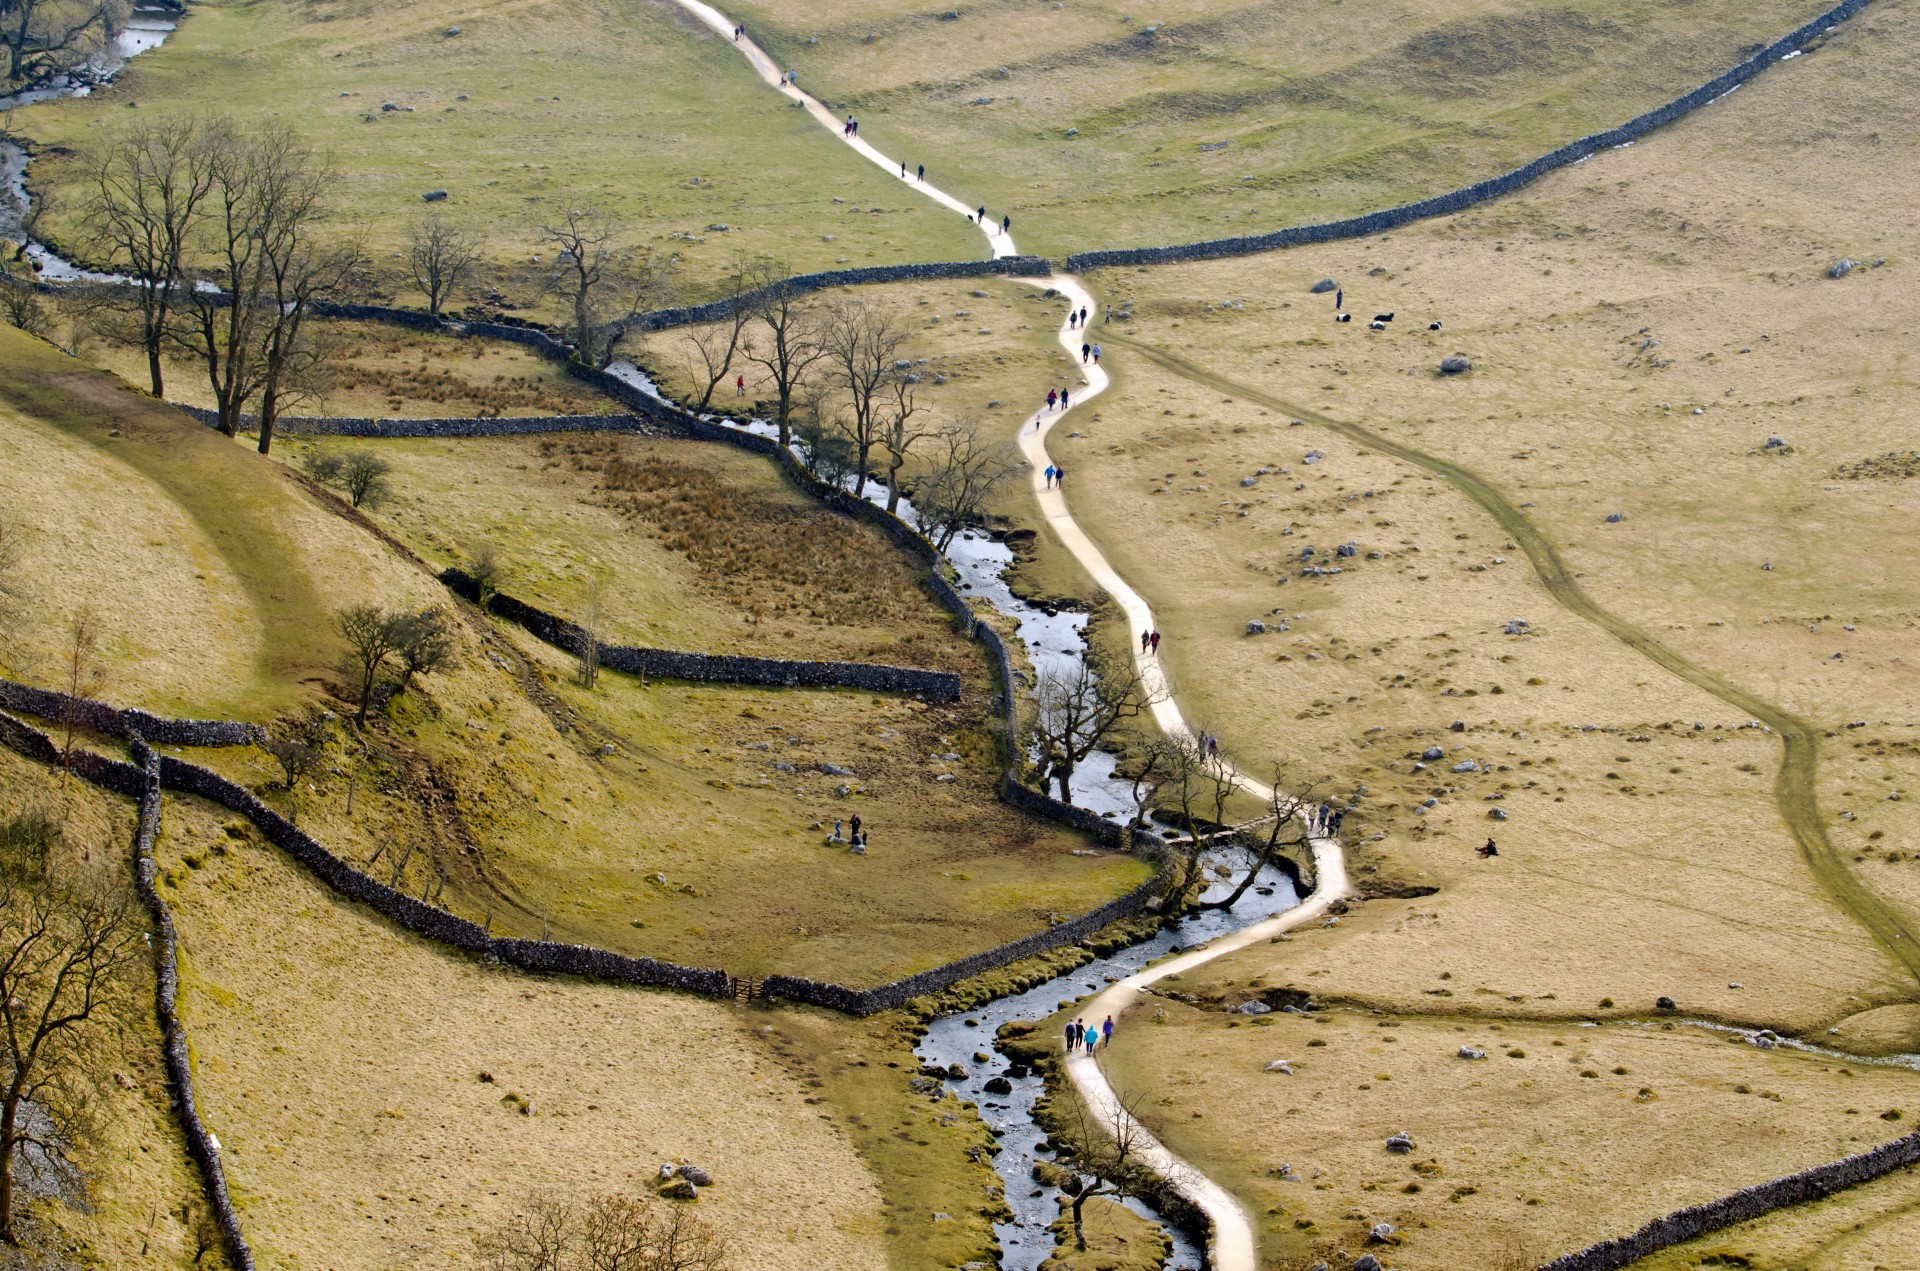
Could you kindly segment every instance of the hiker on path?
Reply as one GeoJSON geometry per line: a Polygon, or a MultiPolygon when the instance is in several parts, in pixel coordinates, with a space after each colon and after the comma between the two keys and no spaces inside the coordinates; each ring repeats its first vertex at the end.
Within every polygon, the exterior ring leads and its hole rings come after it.
{"type": "Polygon", "coordinates": [[[1045,470],[1046,488],[1051,489],[1056,469],[1050,464],[1045,470]]]}
{"type": "Polygon", "coordinates": [[[907,167],[904,161],[901,161],[900,168],[900,178],[905,179],[907,175],[907,167]]]}
{"type": "Polygon", "coordinates": [[[1098,1028],[1090,1024],[1086,1029],[1084,1035],[1086,1056],[1093,1057],[1100,1035],[1098,1028]]]}
{"type": "Polygon", "coordinates": [[[854,124],[853,116],[849,114],[843,127],[843,136],[849,137],[853,134],[854,124]]]}
{"type": "Polygon", "coordinates": [[[1091,351],[1094,364],[1099,365],[1101,354],[1101,349],[1099,343],[1093,343],[1091,351]]]}
{"type": "Polygon", "coordinates": [[[976,223],[985,224],[985,208],[982,206],[977,209],[975,217],[976,223]]]}
{"type": "Polygon", "coordinates": [[[1151,652],[1153,656],[1157,657],[1158,648],[1161,641],[1161,634],[1156,630],[1150,633],[1150,640],[1151,652]]]}
{"type": "Polygon", "coordinates": [[[1112,1016],[1108,1015],[1103,1021],[1101,1028],[1103,1048],[1110,1048],[1114,1027],[1112,1016]]]}
{"type": "Polygon", "coordinates": [[[1055,489],[1063,489],[1064,485],[1064,467],[1056,465],[1055,470],[1055,489]]]}
{"type": "Polygon", "coordinates": [[[1335,811],[1329,821],[1328,828],[1328,834],[1337,836],[1344,816],[1344,809],[1335,811]]]}
{"type": "Polygon", "coordinates": [[[1091,354],[1091,350],[1092,346],[1088,343],[1083,342],[1082,349],[1082,356],[1083,366],[1087,363],[1091,354]]]}
{"type": "Polygon", "coordinates": [[[1083,306],[1079,311],[1079,317],[1080,325],[1084,328],[1088,323],[1089,312],[1087,308],[1083,306]]]}
{"type": "Polygon", "coordinates": [[[924,164],[917,165],[916,177],[916,181],[924,182],[925,168],[924,164]]]}
{"type": "Polygon", "coordinates": [[[1077,311],[1070,310],[1069,319],[1069,326],[1070,330],[1075,329],[1078,321],[1078,316],[1077,311]]]}
{"type": "Polygon", "coordinates": [[[1142,631],[1140,638],[1141,654],[1144,655],[1148,652],[1151,635],[1151,631],[1142,631]]]}
{"type": "Polygon", "coordinates": [[[1003,215],[1001,230],[1003,234],[1010,232],[1010,226],[1011,222],[1010,215],[1003,215]]]}
{"type": "Polygon", "coordinates": [[[1341,310],[1343,306],[1344,293],[1342,289],[1336,289],[1336,303],[1335,307],[1337,312],[1341,310]]]}
{"type": "Polygon", "coordinates": [[[736,375],[736,396],[744,396],[744,375],[736,375]]]}
{"type": "Polygon", "coordinates": [[[1047,396],[1047,409],[1050,411],[1054,409],[1058,399],[1058,395],[1057,391],[1053,389],[1049,389],[1047,396]]]}
{"type": "Polygon", "coordinates": [[[1064,413],[1069,407],[1069,389],[1062,388],[1060,395],[1060,408],[1064,413]]]}

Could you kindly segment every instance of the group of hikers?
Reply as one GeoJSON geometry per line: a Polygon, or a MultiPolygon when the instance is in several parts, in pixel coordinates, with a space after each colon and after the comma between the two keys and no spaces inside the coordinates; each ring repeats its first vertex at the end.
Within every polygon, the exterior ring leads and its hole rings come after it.
{"type": "Polygon", "coordinates": [[[1088,1056],[1093,1055],[1097,1047],[1103,1045],[1110,1047],[1114,1026],[1112,1018],[1109,1014],[1099,1026],[1084,1023],[1078,1017],[1065,1026],[1066,1051],[1070,1056],[1083,1049],[1088,1056]]]}
{"type": "Polygon", "coordinates": [[[1337,836],[1345,809],[1335,809],[1324,801],[1316,811],[1310,814],[1309,819],[1311,832],[1322,835],[1337,836]]]}
{"type": "Polygon", "coordinates": [[[1082,355],[1083,365],[1087,363],[1090,357],[1092,362],[1097,365],[1100,361],[1101,351],[1100,345],[1096,343],[1082,343],[1082,355]]]}
{"type": "Polygon", "coordinates": [[[849,844],[849,850],[854,854],[865,855],[868,843],[867,833],[862,826],[862,818],[856,813],[851,816],[850,821],[843,823],[842,819],[836,818],[832,834],[828,840],[831,844],[845,842],[849,844]],[[843,829],[850,830],[850,834],[843,835],[843,829]]]}
{"type": "Polygon", "coordinates": [[[1141,638],[1141,654],[1146,655],[1156,655],[1161,638],[1160,633],[1156,630],[1142,631],[1141,638]]]}
{"type": "MultiPolygon", "coordinates": [[[[987,216],[986,209],[982,205],[976,211],[971,218],[975,223],[985,226],[991,231],[991,223],[987,216]]],[[[1006,233],[1010,231],[1011,220],[1009,216],[1003,216],[1001,224],[1001,232],[1006,233]]]]}
{"type": "Polygon", "coordinates": [[[1058,487],[1063,488],[1064,468],[1057,465],[1050,465],[1045,470],[1046,486],[1050,489],[1058,487]]]}
{"type": "MultiPolygon", "coordinates": [[[[917,166],[916,174],[913,179],[917,181],[924,181],[926,169],[924,163],[917,166]]],[[[908,178],[907,164],[903,160],[900,165],[900,176],[903,180],[908,178]]]]}

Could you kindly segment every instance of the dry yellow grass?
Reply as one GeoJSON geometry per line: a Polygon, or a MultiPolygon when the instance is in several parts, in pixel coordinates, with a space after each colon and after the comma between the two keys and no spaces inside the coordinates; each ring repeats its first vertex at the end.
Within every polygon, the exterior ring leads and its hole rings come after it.
{"type": "MultiPolygon", "coordinates": [[[[520,344],[433,334],[370,322],[318,321],[308,327],[319,347],[327,351],[326,363],[314,395],[283,408],[286,415],[419,418],[512,417],[535,415],[615,413],[618,407],[612,400],[566,373],[563,366],[520,344]]],[[[205,367],[175,353],[163,358],[166,395],[171,400],[212,410],[216,404],[207,384],[205,367]]],[[[106,340],[89,340],[84,349],[101,364],[134,384],[150,384],[143,352],[106,340]]]]}
{"type": "MultiPolygon", "coordinates": [[[[1685,1026],[1615,1024],[1597,1028],[1436,1014],[1341,1009],[1249,1019],[1150,998],[1122,1021],[1124,1038],[1104,1060],[1117,1089],[1146,1092],[1141,1116],[1173,1149],[1244,1198],[1261,1228],[1263,1266],[1365,1247],[1371,1226],[1385,1221],[1400,1229],[1386,1258],[1410,1271],[1487,1264],[1510,1238],[1529,1265],[1757,1181],[1875,1146],[1907,1130],[1920,1099],[1913,1072],[1753,1046],[1743,1041],[1685,1026]],[[1403,1157],[1385,1150],[1387,1137],[1409,1132],[1416,1149],[1403,1157]],[[1263,1071],[1276,1058],[1292,1062],[1294,1075],[1263,1071]],[[1463,1044],[1486,1051],[1482,1062],[1457,1057],[1463,1044]]],[[[1235,1004],[1258,993],[1203,974],[1168,987],[1235,1004]]]]}
{"type": "Polygon", "coordinates": [[[730,1239],[738,1267],[762,1270],[880,1262],[879,1190],[843,1134],[806,1106],[804,1089],[748,1040],[744,1018],[729,1006],[675,995],[535,978],[445,955],[334,897],[245,834],[230,836],[221,818],[190,802],[169,801],[163,856],[186,955],[184,1013],[193,1037],[203,1113],[220,1138],[242,1219],[263,1262],[291,1268],[468,1267],[474,1237],[502,1223],[532,1190],[651,1192],[659,1162],[685,1159],[706,1167],[717,1181],[698,1201],[700,1215],[730,1239]]]}
{"type": "Polygon", "coordinates": [[[1692,1271],[1696,1268],[1745,1267],[1757,1271],[1894,1271],[1908,1262],[1920,1236],[1920,1213],[1915,1202],[1916,1171],[1910,1167],[1875,1181],[1693,1241],[1636,1263],[1634,1271],[1692,1271]]]}
{"type": "MultiPolygon", "coordinates": [[[[105,1044],[103,1081],[96,1091],[92,1134],[73,1136],[74,1162],[86,1180],[86,1207],[36,1200],[26,1200],[28,1246],[66,1246],[100,1266],[225,1267],[220,1250],[198,1257],[197,1219],[206,1212],[200,1177],[188,1157],[166,1082],[149,965],[139,958],[122,987],[121,1030],[99,1034],[105,1044]]],[[[62,843],[54,849],[62,865],[113,886],[130,886],[134,807],[77,781],[62,787],[58,775],[0,748],[0,822],[32,810],[64,822],[62,843]]]]}

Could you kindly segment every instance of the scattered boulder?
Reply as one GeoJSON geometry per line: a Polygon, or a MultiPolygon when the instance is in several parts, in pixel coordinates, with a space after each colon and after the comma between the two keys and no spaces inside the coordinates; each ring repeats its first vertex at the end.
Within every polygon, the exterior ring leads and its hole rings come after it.
{"type": "Polygon", "coordinates": [[[1249,620],[1246,625],[1246,633],[1249,635],[1257,635],[1266,633],[1268,629],[1267,625],[1263,621],[1257,620],[1249,620]]]}
{"type": "Polygon", "coordinates": [[[985,1083],[984,1088],[986,1092],[999,1095],[1009,1095],[1012,1091],[1011,1082],[1005,1076],[996,1076],[985,1083]]]}
{"type": "Polygon", "coordinates": [[[939,14],[939,20],[944,21],[957,21],[961,15],[958,10],[949,10],[939,14]]]}
{"type": "Polygon", "coordinates": [[[697,1165],[689,1164],[684,1164],[679,1167],[679,1176],[691,1183],[696,1187],[710,1187],[714,1181],[710,1173],[697,1165]]]}
{"type": "Polygon", "coordinates": [[[401,108],[396,102],[389,101],[381,104],[380,111],[384,113],[398,112],[401,108]]]}
{"type": "Polygon", "coordinates": [[[1459,374],[1471,370],[1471,362],[1463,356],[1454,355],[1443,358],[1439,364],[1439,371],[1444,374],[1459,374]]]}
{"type": "Polygon", "coordinates": [[[1467,729],[1463,720],[1455,720],[1449,726],[1449,731],[1457,733],[1462,733],[1467,729]]]}
{"type": "Polygon", "coordinates": [[[1675,1001],[1672,997],[1663,995],[1658,998],[1655,1005],[1658,1009],[1671,1011],[1677,1009],[1677,1005],[1675,1001]]]}
{"type": "Polygon", "coordinates": [[[698,1199],[696,1188],[692,1182],[684,1178],[676,1178],[659,1186],[658,1193],[662,1198],[678,1201],[693,1201],[698,1199]]]}
{"type": "Polygon", "coordinates": [[[1369,1231],[1369,1241],[1376,1243],[1385,1243],[1390,1242],[1396,1231],[1394,1225],[1387,1222],[1382,1222],[1373,1225],[1369,1231]]]}
{"type": "Polygon", "coordinates": [[[730,232],[730,225],[725,223],[712,223],[705,228],[709,232],[730,232]]]}
{"type": "Polygon", "coordinates": [[[1377,1257],[1370,1253],[1365,1253],[1354,1259],[1352,1266],[1352,1271],[1383,1271],[1383,1266],[1377,1257]]]}
{"type": "Polygon", "coordinates": [[[1483,1050],[1467,1045],[1462,1045],[1457,1052],[1457,1057],[1466,1060],[1474,1061],[1486,1059],[1487,1053],[1483,1050]]]}
{"type": "Polygon", "coordinates": [[[1264,1071],[1269,1072],[1277,1072],[1287,1075],[1294,1075],[1294,1070],[1289,1060],[1275,1060],[1265,1066],[1264,1071]]]}
{"type": "Polygon", "coordinates": [[[1615,512],[1609,514],[1604,518],[1606,523],[1613,524],[1619,523],[1625,520],[1624,513],[1615,512]]]}
{"type": "Polygon", "coordinates": [[[1409,1133],[1403,1131],[1397,1133],[1386,1140],[1386,1150],[1395,1154],[1407,1154],[1412,1152],[1416,1145],[1409,1133]]]}
{"type": "Polygon", "coordinates": [[[1273,1008],[1262,1001],[1254,1000],[1245,1003],[1236,1008],[1237,1013],[1248,1015],[1264,1015],[1272,1012],[1273,1008]]]}
{"type": "Polygon", "coordinates": [[[1508,813],[1503,809],[1495,807],[1489,810],[1488,815],[1488,819],[1495,821],[1503,822],[1509,819],[1508,813]]]}
{"type": "Polygon", "coordinates": [[[1504,633],[1510,635],[1522,635],[1530,633],[1530,625],[1527,620],[1515,618],[1507,621],[1504,625],[1504,633]]]}
{"type": "Polygon", "coordinates": [[[825,775],[851,777],[856,775],[852,770],[838,765],[827,763],[822,763],[817,765],[819,771],[825,775]]]}
{"type": "Polygon", "coordinates": [[[1332,278],[1323,278],[1310,287],[1310,294],[1323,294],[1336,290],[1338,285],[1332,278]]]}
{"type": "Polygon", "coordinates": [[[1770,436],[1766,441],[1764,445],[1764,449],[1769,450],[1779,450],[1790,449],[1789,443],[1785,439],[1775,436],[1770,436]]]}
{"type": "Polygon", "coordinates": [[[1431,746],[1422,751],[1422,759],[1429,761],[1436,761],[1444,758],[1445,754],[1444,748],[1437,746],[1431,746]]]}
{"type": "Polygon", "coordinates": [[[1857,266],[1856,262],[1846,257],[1833,262],[1828,271],[1828,278],[1833,279],[1839,279],[1852,272],[1857,266]]]}
{"type": "Polygon", "coordinates": [[[1076,127],[1071,127],[1063,134],[1067,137],[1074,137],[1079,135],[1079,129],[1076,127]]]}
{"type": "Polygon", "coordinates": [[[460,36],[463,29],[459,26],[450,26],[443,31],[444,38],[452,38],[460,36]]]}
{"type": "Polygon", "coordinates": [[[1455,773],[1468,773],[1480,771],[1480,764],[1468,758],[1453,765],[1451,771],[1455,773]]]}
{"type": "Polygon", "coordinates": [[[423,192],[422,199],[427,202],[436,202],[445,201],[448,197],[448,191],[443,188],[423,192]]]}

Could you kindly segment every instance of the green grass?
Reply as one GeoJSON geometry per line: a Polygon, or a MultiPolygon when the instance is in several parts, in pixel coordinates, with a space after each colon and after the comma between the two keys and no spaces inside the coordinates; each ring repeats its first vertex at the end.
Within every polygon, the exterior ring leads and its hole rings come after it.
{"type": "Polygon", "coordinates": [[[830,104],[860,116],[862,137],[928,172],[959,198],[1011,214],[1021,248],[1047,254],[1238,235],[1358,213],[1467,184],[1680,95],[1826,7],[1818,0],[1767,3],[1570,0],[1442,0],[1347,3],[1342,0],[1182,0],[1145,7],[1105,0],[1053,5],[1040,0],[999,0],[961,5],[958,21],[940,21],[941,8],[892,0],[750,0],[736,7],[753,34],[830,104]]]}
{"type": "MultiPolygon", "coordinates": [[[[495,264],[473,290],[498,287],[520,304],[530,304],[545,272],[531,267],[540,217],[558,204],[600,206],[631,225],[633,241],[682,256],[681,283],[689,298],[706,298],[737,250],[776,254],[797,269],[981,256],[981,240],[957,217],[934,211],[761,83],[737,52],[665,0],[423,0],[400,7],[363,0],[308,4],[285,0],[197,2],[168,44],[135,60],[113,87],[87,98],[59,100],[22,113],[17,127],[45,146],[80,146],[132,119],[189,111],[281,120],[331,155],[344,176],[335,189],[334,220],[361,233],[392,286],[404,292],[392,254],[424,210],[421,193],[444,187],[450,196],[433,210],[487,238],[495,264]]],[[[73,167],[52,154],[35,165],[35,181],[61,187],[73,178],[73,167]]]]}
{"type": "MultiPolygon", "coordinates": [[[[245,594],[247,613],[234,615],[234,630],[198,633],[197,639],[245,642],[258,632],[249,675],[238,680],[201,685],[190,701],[203,714],[261,718],[297,697],[300,680],[332,664],[335,651],[327,616],[331,603],[281,514],[289,497],[299,498],[280,469],[139,392],[10,327],[0,326],[0,401],[21,427],[49,429],[93,449],[106,472],[131,471],[187,516],[245,594]]],[[[93,533],[144,538],[143,527],[116,519],[110,500],[95,506],[68,506],[60,511],[86,522],[93,533]]],[[[83,574],[28,582],[53,613],[86,597],[83,574]]],[[[152,623],[168,622],[164,607],[148,615],[152,623]]],[[[164,710],[169,702],[137,703],[164,710]]]]}

